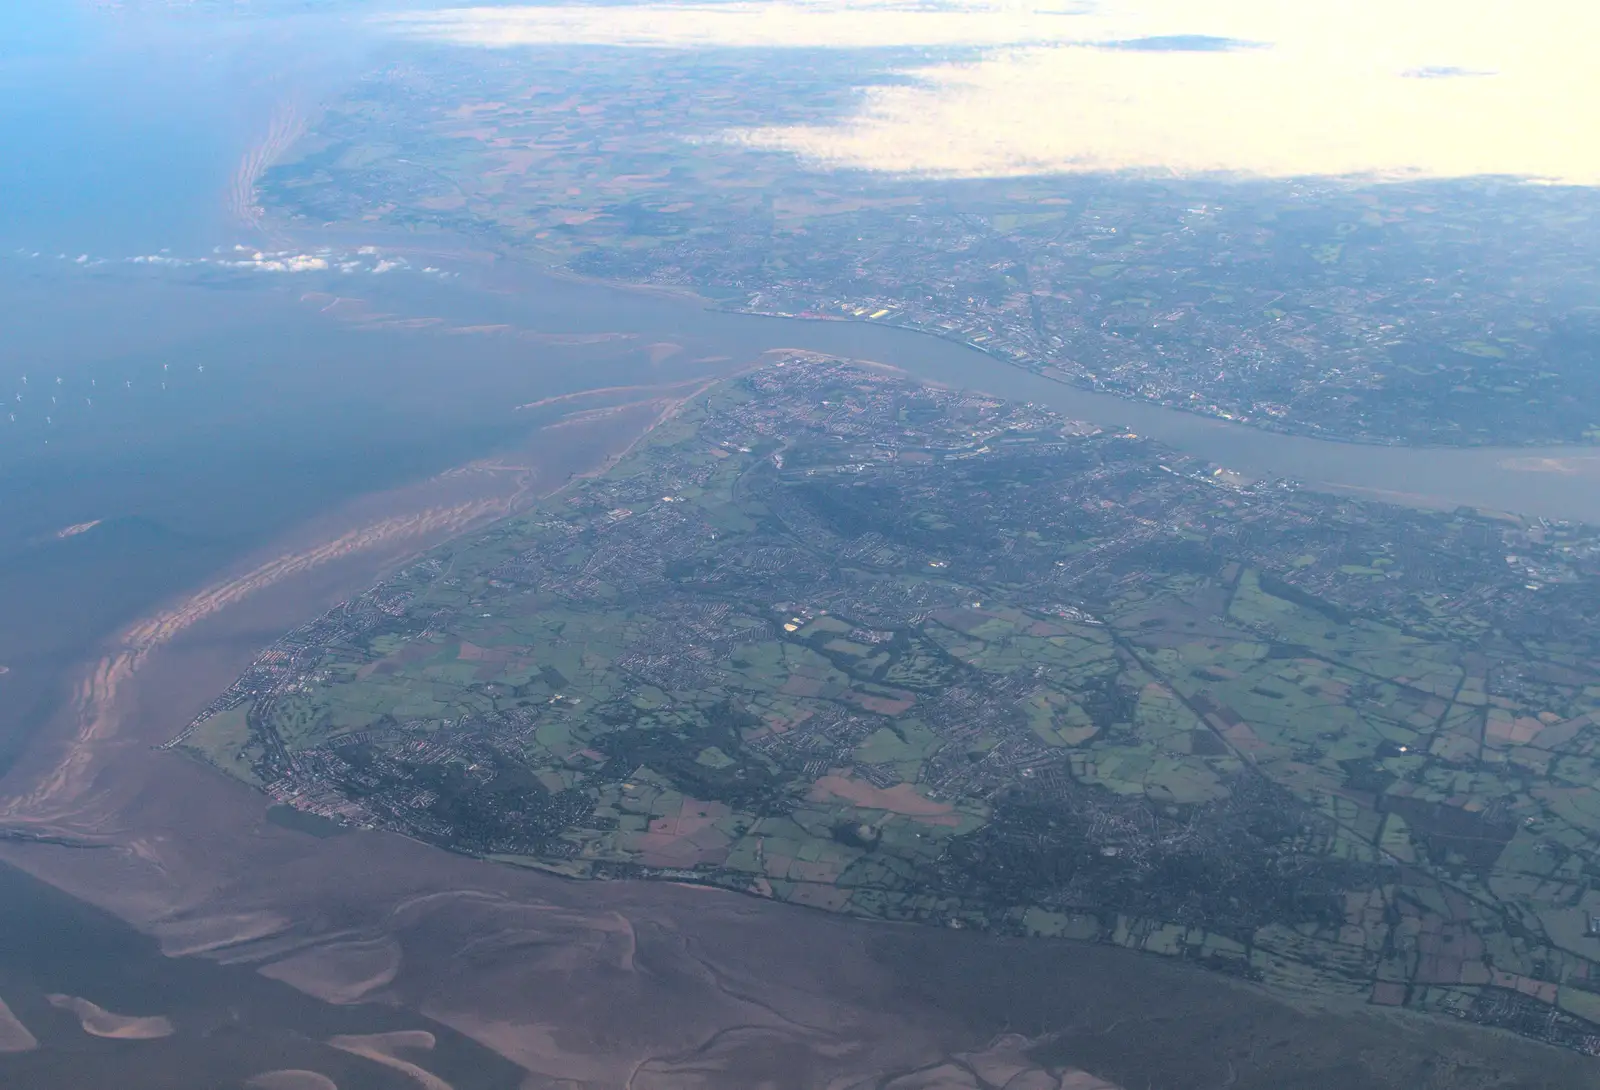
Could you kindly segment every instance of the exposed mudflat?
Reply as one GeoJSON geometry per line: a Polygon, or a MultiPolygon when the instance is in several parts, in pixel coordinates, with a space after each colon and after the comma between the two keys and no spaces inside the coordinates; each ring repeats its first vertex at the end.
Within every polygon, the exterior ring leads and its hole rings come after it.
{"type": "Polygon", "coordinates": [[[246,1090],[338,1090],[337,1084],[327,1077],[316,1072],[293,1069],[286,1069],[261,1073],[248,1079],[245,1084],[246,1090]]]}
{"type": "Polygon", "coordinates": [[[97,1037],[121,1040],[152,1040],[171,1036],[175,1032],[171,1020],[162,1015],[128,1015],[111,1012],[84,998],[56,993],[46,997],[56,1008],[70,1011],[77,1016],[84,1032],[97,1037]]]}
{"type": "MultiPolygon", "coordinates": [[[[82,959],[70,972],[13,951],[0,961],[0,990],[41,1048],[0,1057],[0,1083],[46,1087],[75,1085],[164,1086],[350,1087],[705,1088],[939,1087],[1201,1089],[1572,1087],[1594,1078],[1594,1061],[1491,1032],[1325,1001],[1293,1001],[1186,966],[1114,949],[874,924],[671,883],[579,883],[459,857],[383,832],[318,837],[268,818],[269,798],[156,745],[168,739],[282,629],[304,620],[427,543],[526,501],[530,471],[482,467],[352,505],[138,622],[81,673],[77,700],[0,786],[0,858],[150,935],[188,976],[178,992],[149,976],[97,982],[94,965],[82,959]],[[46,993],[97,997],[92,1011],[82,998],[51,1008],[46,993]],[[78,1022],[127,1039],[108,1042],[82,1034],[78,1022]],[[139,1011],[133,1023],[106,1012],[139,1011]]],[[[671,407],[627,391],[616,414],[591,414],[556,431],[566,464],[598,464],[671,407]]]]}

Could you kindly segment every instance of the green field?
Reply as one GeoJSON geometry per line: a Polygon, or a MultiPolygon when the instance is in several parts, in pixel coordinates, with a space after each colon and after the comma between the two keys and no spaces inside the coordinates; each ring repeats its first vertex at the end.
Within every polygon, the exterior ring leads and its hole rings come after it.
{"type": "Polygon", "coordinates": [[[1580,609],[1595,584],[1576,557],[1588,531],[1355,504],[1272,487],[1225,488],[1203,467],[1137,440],[1081,432],[1032,407],[925,389],[835,363],[793,361],[723,385],[663,428],[606,476],[577,484],[525,515],[439,549],[277,645],[183,737],[189,751],[296,808],[344,823],[384,826],[487,858],[582,877],[669,877],[862,916],[1117,943],[1274,984],[1443,1011],[1592,1049],[1600,1012],[1599,791],[1600,663],[1560,611],[1580,609]],[[1512,546],[1547,573],[1568,565],[1553,586],[1534,587],[1504,559],[1512,546]]]}

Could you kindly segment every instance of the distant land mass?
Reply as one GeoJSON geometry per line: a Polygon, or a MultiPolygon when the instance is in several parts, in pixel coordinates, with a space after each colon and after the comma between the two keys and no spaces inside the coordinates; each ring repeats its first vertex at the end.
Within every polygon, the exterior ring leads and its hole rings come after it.
{"type": "Polygon", "coordinates": [[[798,353],[706,390],[602,476],[575,482],[531,511],[434,551],[274,645],[171,743],[297,810],[348,825],[384,827],[467,854],[578,878],[655,878],[709,885],[832,911],[1013,935],[1087,939],[1189,961],[1270,985],[1440,1012],[1600,1055],[1600,795],[1593,786],[1600,735],[1600,653],[1590,624],[1600,593],[1600,534],[1589,527],[1460,512],[1435,513],[1311,494],[1280,481],[1249,482],[1141,439],[1070,422],[1035,406],[915,384],[888,370],[798,353]]]}
{"type": "MultiPolygon", "coordinates": [[[[262,177],[262,205],[291,224],[382,224],[412,232],[444,232],[592,277],[693,290],[725,309],[902,325],[975,345],[999,360],[1082,387],[1279,431],[1360,442],[1447,445],[1595,444],[1600,433],[1600,192],[1497,178],[1382,183],[1352,177],[1283,180],[1080,175],[982,180],[830,170],[738,134],[831,124],[853,111],[862,91],[902,81],[906,56],[819,54],[796,66],[760,50],[715,54],[527,48],[513,53],[441,51],[359,84],[262,177]]],[[[1253,43],[1198,34],[1109,42],[1119,50],[1201,52],[1252,48],[1253,43]]]]}

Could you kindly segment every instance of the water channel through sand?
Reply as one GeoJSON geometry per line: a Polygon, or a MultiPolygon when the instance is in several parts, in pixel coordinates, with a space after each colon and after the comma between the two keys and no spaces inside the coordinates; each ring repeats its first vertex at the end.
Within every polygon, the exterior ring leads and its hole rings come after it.
{"type": "MultiPolygon", "coordinates": [[[[949,341],[888,327],[716,313],[665,295],[607,289],[457,253],[459,279],[205,281],[93,266],[45,274],[31,264],[0,269],[0,288],[13,303],[5,362],[107,391],[72,419],[0,435],[0,726],[0,760],[17,758],[0,785],[0,856],[49,884],[0,868],[1,1084],[47,1088],[112,1085],[128,1090],[254,1085],[267,1090],[391,1090],[435,1079],[457,1090],[863,1085],[972,1087],[1000,1072],[1020,1087],[1425,1086],[1440,1054],[1477,1085],[1583,1085],[1589,1062],[1519,1041],[1339,1005],[1297,1006],[1189,968],[1112,950],[864,924],[734,896],[660,884],[575,884],[448,855],[390,835],[360,832],[320,838],[270,820],[263,795],[157,748],[270,641],[427,544],[509,510],[623,448],[679,390],[789,347],[873,360],[925,379],[1043,403],[1077,419],[1128,427],[1251,475],[1288,476],[1406,502],[1487,507],[1600,521],[1600,461],[1577,449],[1415,450],[1320,443],[1073,390],[949,341]],[[93,1011],[137,1012],[133,1039],[93,1011]]],[[[236,131],[246,115],[225,64],[194,73],[151,64],[150,39],[132,37],[126,55],[89,50],[32,81],[5,130],[17,161],[35,165],[3,241],[111,257],[232,244],[261,225],[225,223],[206,193],[236,192],[289,116],[262,108],[254,142],[236,131]]],[[[242,67],[329,51],[321,46],[232,53],[242,67]]],[[[283,27],[279,44],[334,41],[311,19],[283,27]]]]}
{"type": "Polygon", "coordinates": [[[883,363],[919,379],[1045,405],[1067,417],[1109,427],[1124,427],[1253,477],[1285,477],[1386,502],[1448,508],[1464,505],[1552,518],[1600,522],[1600,454],[1583,447],[1402,447],[1338,442],[1273,432],[1157,405],[1079,389],[1001,361],[960,342],[907,329],[868,323],[774,317],[710,310],[684,297],[617,288],[553,276],[504,264],[468,277],[493,291],[476,296],[462,288],[433,294],[459,321],[504,320],[553,333],[624,332],[641,339],[714,345],[744,360],[774,349],[794,348],[883,363]]]}
{"type": "MultiPolygon", "coordinates": [[[[852,1085],[972,1087],[979,1066],[1043,1087],[1275,1086],[1292,1071],[1309,1086],[1348,1086],[1352,1063],[1375,1085],[1417,1085],[1440,1042],[1509,1085],[1576,1078],[1588,1061],[1534,1045],[1327,1001],[1312,1011],[1194,969],[1120,951],[1058,943],[1020,943],[933,929],[886,928],[738,896],[658,883],[574,883],[458,857],[388,834],[360,832],[320,839],[270,820],[265,796],[157,746],[229,681],[261,645],[422,547],[611,458],[680,397],[686,378],[656,374],[657,397],[612,389],[613,415],[581,399],[562,400],[515,448],[365,499],[347,501],[124,627],[99,658],[79,670],[80,700],[63,708],[0,787],[1,858],[153,935],[168,955],[230,962],[229,970],[324,1001],[331,1013],[308,1055],[231,1071],[233,1081],[284,1070],[315,1073],[338,1084],[500,1087],[511,1064],[535,1087],[723,1088],[852,1085]],[[345,1029],[333,1013],[386,1011],[380,1027],[345,1029]]],[[[673,332],[689,364],[725,372],[750,361],[755,345],[717,353],[680,329],[673,332]]],[[[162,1011],[172,1036],[121,1042],[131,1048],[198,1048],[194,1012],[162,1011]]],[[[629,332],[641,368],[660,367],[659,338],[629,332]]],[[[93,986],[42,983],[46,993],[101,995],[93,986]]],[[[39,1064],[56,1054],[47,1034],[40,1049],[13,1055],[39,1064]]],[[[106,994],[111,1010],[150,1009],[106,994]]]]}

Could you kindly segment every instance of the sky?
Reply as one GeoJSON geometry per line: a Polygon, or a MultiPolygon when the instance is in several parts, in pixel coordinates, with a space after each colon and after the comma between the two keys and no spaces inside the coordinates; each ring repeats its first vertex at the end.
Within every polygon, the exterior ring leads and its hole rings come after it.
{"type": "Polygon", "coordinates": [[[790,152],[823,165],[955,177],[1119,170],[1176,175],[1419,177],[1510,175],[1551,182],[1600,185],[1600,142],[1590,133],[1600,110],[1600,69],[1587,54],[1600,37],[1600,6],[1569,0],[1169,0],[958,0],[938,5],[897,0],[726,0],[720,2],[466,7],[387,17],[392,29],[407,36],[499,49],[562,43],[656,48],[975,47],[978,59],[926,62],[907,82],[863,89],[856,112],[826,124],[730,131],[728,139],[790,152]]]}

